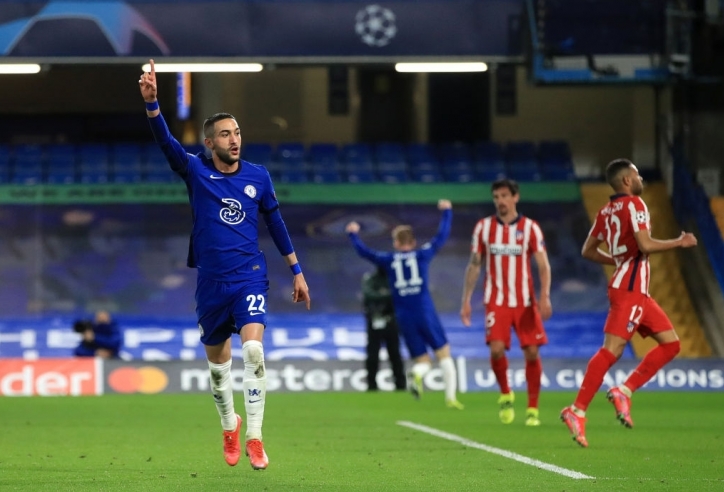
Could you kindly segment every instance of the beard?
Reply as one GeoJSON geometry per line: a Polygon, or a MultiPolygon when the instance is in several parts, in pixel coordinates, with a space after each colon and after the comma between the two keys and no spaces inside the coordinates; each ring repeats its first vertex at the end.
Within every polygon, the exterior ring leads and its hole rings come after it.
{"type": "Polygon", "coordinates": [[[221,161],[230,166],[231,166],[239,162],[239,158],[232,157],[228,151],[219,149],[214,149],[216,154],[221,161]]]}
{"type": "Polygon", "coordinates": [[[636,196],[640,196],[643,192],[643,183],[639,182],[633,187],[632,188],[632,194],[636,196]]]}
{"type": "Polygon", "coordinates": [[[508,207],[505,205],[499,205],[497,208],[498,215],[505,215],[508,211],[508,207]]]}

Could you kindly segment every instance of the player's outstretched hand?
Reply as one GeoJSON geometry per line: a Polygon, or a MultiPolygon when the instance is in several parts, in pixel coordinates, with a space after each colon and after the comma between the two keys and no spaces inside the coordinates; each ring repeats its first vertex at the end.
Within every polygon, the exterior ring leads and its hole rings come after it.
{"type": "Polygon", "coordinates": [[[468,302],[462,304],[460,312],[461,321],[465,327],[471,327],[471,317],[472,309],[471,304],[468,302]]]}
{"type": "Polygon", "coordinates": [[[447,210],[452,209],[452,204],[450,200],[444,199],[440,199],[438,202],[438,209],[441,210],[447,210]]]}
{"type": "Polygon", "coordinates": [[[300,274],[294,275],[293,282],[293,289],[292,298],[295,303],[301,302],[305,302],[307,310],[310,310],[311,306],[311,300],[308,287],[304,277],[302,273],[298,273],[300,274]]]}
{"type": "Polygon", "coordinates": [[[548,319],[552,316],[552,306],[551,302],[550,297],[546,296],[542,296],[539,301],[539,312],[541,317],[544,321],[548,319]]]}
{"type": "Polygon", "coordinates": [[[140,76],[139,83],[142,96],[145,102],[151,103],[157,101],[157,88],[155,67],[154,60],[150,59],[150,72],[145,72],[140,76]]]}
{"type": "Polygon", "coordinates": [[[348,223],[345,229],[347,233],[354,233],[354,234],[358,233],[360,229],[360,225],[357,222],[353,221],[349,223],[348,223]]]}
{"type": "Polygon", "coordinates": [[[681,248],[687,248],[691,247],[696,246],[698,242],[695,236],[691,233],[687,233],[682,231],[679,238],[681,241],[681,248]]]}

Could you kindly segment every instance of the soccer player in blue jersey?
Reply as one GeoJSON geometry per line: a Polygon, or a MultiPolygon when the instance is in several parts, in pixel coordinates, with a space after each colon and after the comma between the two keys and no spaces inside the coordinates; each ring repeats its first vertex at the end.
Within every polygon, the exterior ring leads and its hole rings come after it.
{"type": "Polygon", "coordinates": [[[268,280],[265,256],[258,248],[258,216],[262,216],[276,246],[293,272],[293,302],[305,302],[310,309],[309,290],[281,215],[269,173],[265,168],[240,159],[242,142],[239,127],[234,117],[226,113],[215,114],[204,122],[204,144],[211,152],[211,156],[189,154],[170,133],[159,108],[154,61],[150,60],[150,72],[142,74],[139,81],[140,90],[146,105],[146,111],[153,134],[173,170],[185,181],[193,214],[193,226],[188,257],[188,266],[197,269],[196,310],[201,339],[205,347],[210,372],[211,388],[223,429],[223,445],[225,460],[231,466],[236,465],[240,457],[240,432],[242,420],[235,412],[231,383],[231,338],[234,333],[240,334],[244,364],[243,393],[247,422],[245,451],[253,469],[264,469],[269,465],[262,441],[262,426],[266,393],[266,378],[262,340],[266,324],[268,280]]]}
{"type": "Polygon", "coordinates": [[[357,254],[383,268],[386,272],[390,283],[398,325],[414,363],[408,374],[408,388],[417,399],[421,396],[423,389],[422,379],[432,367],[428,347],[433,350],[442,370],[445,387],[445,403],[450,408],[463,409],[463,405],[456,399],[457,377],[455,365],[450,353],[449,343],[436,311],[428,286],[428,273],[430,262],[449,236],[452,222],[452,205],[450,201],[441,199],[438,203],[438,209],[442,211],[442,218],[436,235],[431,241],[418,248],[412,227],[408,225],[397,226],[392,232],[394,252],[382,252],[373,250],[364,245],[358,235],[361,226],[356,222],[351,222],[345,226],[357,254]]]}

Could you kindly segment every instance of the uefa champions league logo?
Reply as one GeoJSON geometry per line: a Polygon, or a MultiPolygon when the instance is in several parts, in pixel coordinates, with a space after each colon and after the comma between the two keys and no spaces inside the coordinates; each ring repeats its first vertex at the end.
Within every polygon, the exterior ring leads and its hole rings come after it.
{"type": "Polygon", "coordinates": [[[362,42],[372,47],[382,47],[387,45],[395,36],[397,32],[397,28],[395,24],[395,14],[389,9],[388,9],[375,4],[367,6],[356,14],[355,32],[360,36],[362,42]]]}

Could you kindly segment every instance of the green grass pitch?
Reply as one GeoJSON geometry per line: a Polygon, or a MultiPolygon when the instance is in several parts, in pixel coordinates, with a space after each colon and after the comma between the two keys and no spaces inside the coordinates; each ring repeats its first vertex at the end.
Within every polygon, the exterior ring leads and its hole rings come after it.
{"type": "Polygon", "coordinates": [[[406,393],[271,393],[267,397],[264,438],[271,465],[264,471],[253,471],[244,456],[236,467],[228,467],[222,457],[220,424],[211,395],[112,395],[100,397],[0,398],[0,491],[144,491],[167,490],[278,491],[308,490],[323,491],[687,491],[724,490],[724,392],[666,393],[642,390],[633,397],[634,430],[625,429],[615,420],[613,409],[600,392],[588,411],[588,450],[577,447],[558,418],[559,410],[573,399],[574,393],[544,392],[541,397],[541,427],[524,427],[525,393],[517,394],[516,420],[508,426],[498,422],[495,392],[460,394],[465,411],[445,409],[442,393],[427,392],[419,402],[406,393]],[[412,428],[399,422],[407,422],[426,427],[412,428]],[[593,478],[570,478],[573,473],[593,478]],[[419,429],[434,429],[432,434],[419,429]]]}

